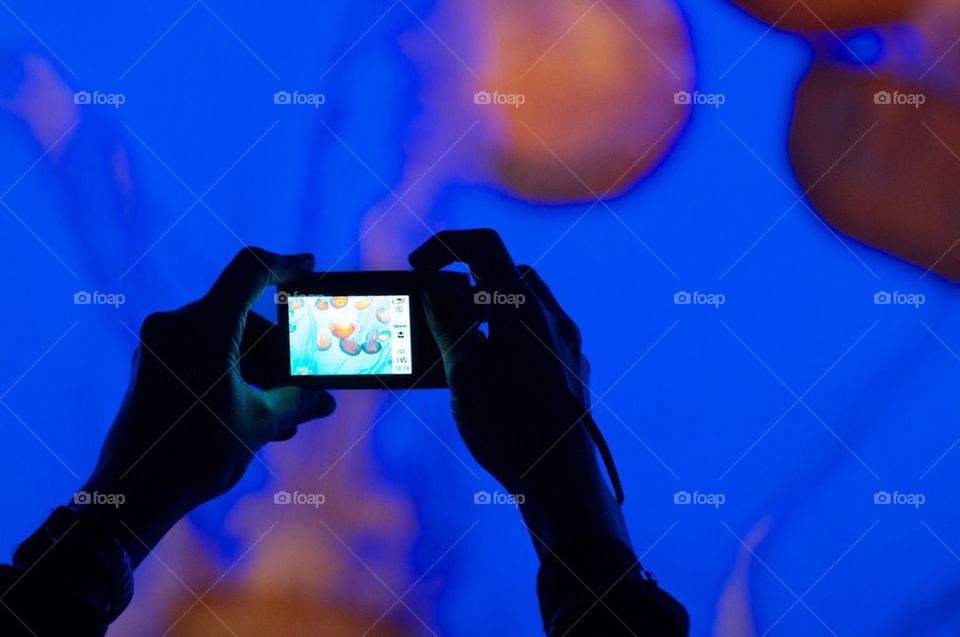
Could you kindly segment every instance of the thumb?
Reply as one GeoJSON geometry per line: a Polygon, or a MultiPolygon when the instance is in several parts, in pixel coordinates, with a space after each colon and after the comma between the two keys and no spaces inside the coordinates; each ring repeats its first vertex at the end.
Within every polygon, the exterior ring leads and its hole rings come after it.
{"type": "Polygon", "coordinates": [[[266,431],[269,440],[284,440],[290,438],[295,432],[297,425],[311,420],[328,416],[335,410],[336,402],[332,395],[323,390],[307,387],[285,386],[261,392],[262,398],[265,402],[272,417],[272,427],[266,431]]]}

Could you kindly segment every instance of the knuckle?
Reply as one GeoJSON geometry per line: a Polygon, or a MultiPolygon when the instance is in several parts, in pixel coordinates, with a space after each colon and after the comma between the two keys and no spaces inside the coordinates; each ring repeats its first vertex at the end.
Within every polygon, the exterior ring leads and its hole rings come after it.
{"type": "Polygon", "coordinates": [[[157,312],[149,315],[145,318],[141,326],[140,334],[141,340],[145,343],[155,342],[159,338],[161,338],[172,330],[174,319],[172,313],[168,312],[157,312]]]}
{"type": "Polygon", "coordinates": [[[468,231],[458,230],[442,230],[435,233],[431,238],[430,243],[439,244],[442,246],[446,246],[450,243],[455,243],[458,237],[462,237],[468,231]]]}
{"type": "Polygon", "coordinates": [[[488,227],[476,229],[475,231],[477,238],[488,244],[499,247],[506,247],[501,237],[497,231],[488,227]]]}
{"type": "Polygon", "coordinates": [[[276,418],[273,410],[266,400],[261,399],[252,401],[252,410],[254,418],[257,422],[270,422],[276,418]]]}
{"type": "Polygon", "coordinates": [[[582,332],[575,322],[568,318],[566,320],[568,333],[569,337],[579,350],[582,344],[582,332]]]}
{"type": "Polygon", "coordinates": [[[259,268],[265,264],[269,265],[273,255],[265,249],[254,246],[246,246],[238,252],[236,259],[240,264],[246,268],[259,268]]]}

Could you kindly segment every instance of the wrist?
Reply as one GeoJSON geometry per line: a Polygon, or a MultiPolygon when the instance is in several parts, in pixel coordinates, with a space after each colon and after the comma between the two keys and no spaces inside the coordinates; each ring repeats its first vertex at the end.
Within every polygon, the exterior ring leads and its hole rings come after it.
{"type": "Polygon", "coordinates": [[[132,565],[125,548],[98,520],[84,513],[71,510],[65,507],[58,507],[47,519],[41,527],[19,545],[13,556],[13,565],[24,572],[23,578],[30,576],[33,585],[53,594],[50,599],[66,603],[70,600],[77,600],[106,623],[110,622],[128,605],[133,593],[132,565]]]}
{"type": "Polygon", "coordinates": [[[524,495],[520,509],[534,545],[541,560],[566,546],[575,546],[585,538],[610,538],[630,548],[631,542],[621,510],[595,462],[590,462],[588,466],[577,469],[544,466],[542,471],[533,470],[517,487],[517,494],[524,495]]]}
{"type": "Polygon", "coordinates": [[[176,524],[183,515],[173,503],[167,503],[158,489],[145,490],[139,489],[121,489],[118,482],[103,480],[95,476],[88,481],[81,490],[74,494],[67,508],[95,522],[100,531],[108,534],[122,545],[130,559],[132,568],[136,568],[170,529],[176,524]]]}

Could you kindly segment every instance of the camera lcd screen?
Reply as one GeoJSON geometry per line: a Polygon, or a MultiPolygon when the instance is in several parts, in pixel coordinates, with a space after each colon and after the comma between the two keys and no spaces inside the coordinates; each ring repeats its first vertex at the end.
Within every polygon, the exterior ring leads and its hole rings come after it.
{"type": "Polygon", "coordinates": [[[289,335],[290,373],[294,376],[335,376],[410,375],[413,371],[410,295],[402,294],[389,295],[361,295],[333,296],[317,295],[291,296],[287,299],[289,335]]]}
{"type": "Polygon", "coordinates": [[[447,386],[442,356],[431,331],[425,307],[425,286],[442,280],[455,287],[468,286],[469,281],[460,274],[447,272],[368,271],[315,273],[279,286],[275,297],[278,307],[278,327],[283,338],[284,350],[276,362],[289,382],[333,389],[390,389],[441,388],[447,386]]]}

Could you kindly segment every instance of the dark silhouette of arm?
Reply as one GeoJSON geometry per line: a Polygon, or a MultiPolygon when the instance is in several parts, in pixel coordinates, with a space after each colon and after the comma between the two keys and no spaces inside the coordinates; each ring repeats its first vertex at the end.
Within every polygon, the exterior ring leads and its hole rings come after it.
{"type": "Polygon", "coordinates": [[[589,407],[589,363],[581,352],[581,334],[539,275],[529,266],[516,266],[499,236],[493,230],[441,231],[410,255],[411,266],[424,270],[438,270],[458,261],[468,265],[477,283],[474,290],[443,279],[427,290],[426,305],[433,333],[444,354],[444,364],[452,396],[452,409],[458,429],[475,459],[515,497],[541,563],[537,590],[545,628],[549,635],[653,635],[664,637],[687,635],[688,623],[685,609],[644,573],[636,559],[619,505],[604,479],[593,445],[597,438],[589,407]],[[487,322],[487,335],[478,328],[481,322],[487,322]]]}
{"type": "Polygon", "coordinates": [[[299,423],[329,415],[334,409],[333,397],[321,390],[283,385],[276,359],[283,337],[271,322],[249,310],[268,285],[305,275],[313,269],[312,255],[283,256],[249,247],[238,254],[203,298],[176,311],[153,314],[143,322],[132,368],[132,379],[92,475],[68,506],[56,509],[43,525],[17,548],[11,565],[0,567],[0,635],[98,635],[129,603],[133,590],[131,573],[178,520],[198,506],[230,490],[244,474],[256,451],[269,442],[292,438],[299,423]]]}
{"type": "MultiPolygon", "coordinates": [[[[280,349],[274,325],[249,310],[266,285],[305,274],[314,264],[309,256],[285,257],[250,248],[239,253],[204,298],[177,311],[151,315],[144,323],[133,365],[133,378],[95,469],[81,492],[88,496],[58,509],[15,553],[13,565],[0,567],[0,635],[100,635],[132,598],[132,572],[169,529],[190,510],[230,489],[242,477],[256,450],[268,442],[291,438],[299,423],[331,413],[335,404],[326,392],[279,385],[275,355],[280,349]]],[[[441,232],[410,257],[415,268],[440,268],[463,256],[483,288],[513,298],[515,304],[476,305],[470,291],[442,281],[426,295],[431,328],[443,351],[455,420],[474,457],[512,493],[524,496],[520,509],[541,563],[538,590],[544,623],[549,635],[686,635],[687,621],[684,609],[644,574],[636,560],[617,500],[607,487],[592,447],[587,382],[590,367],[580,351],[580,333],[534,270],[514,265],[498,236],[491,231],[441,232]],[[488,320],[489,337],[478,331],[478,320],[488,320]]]]}

